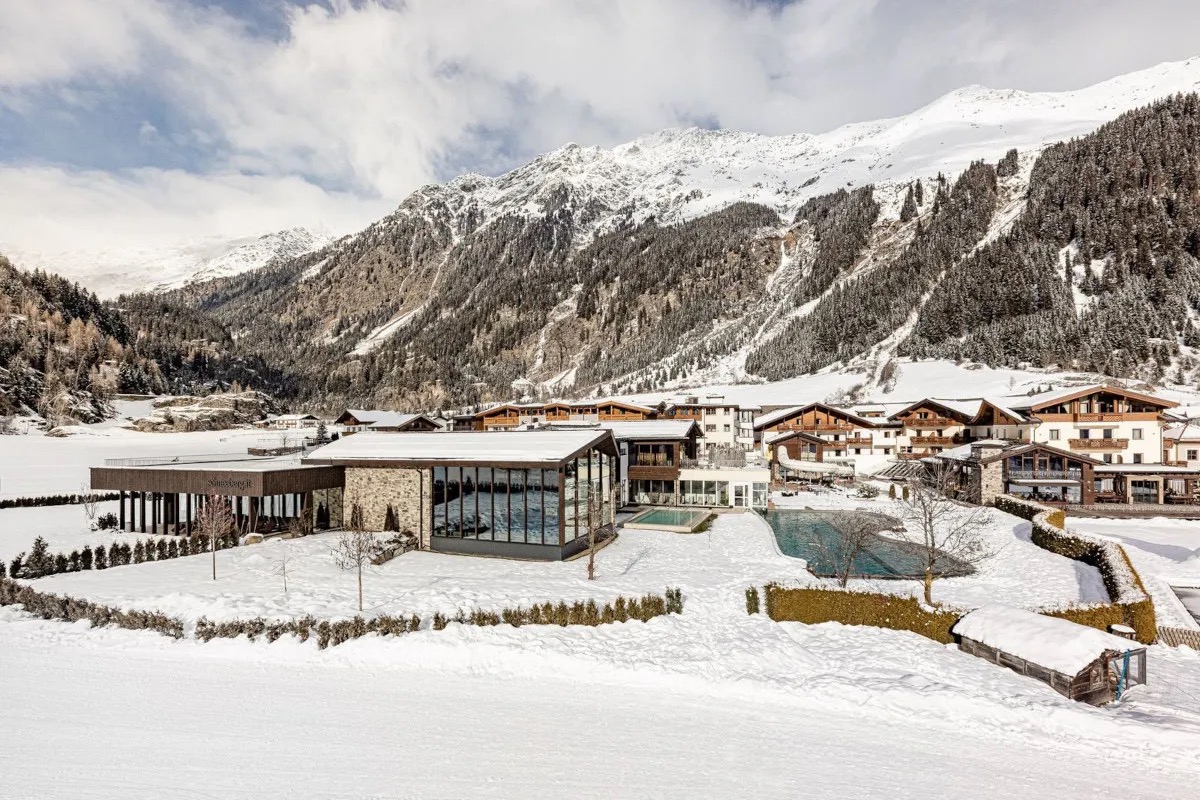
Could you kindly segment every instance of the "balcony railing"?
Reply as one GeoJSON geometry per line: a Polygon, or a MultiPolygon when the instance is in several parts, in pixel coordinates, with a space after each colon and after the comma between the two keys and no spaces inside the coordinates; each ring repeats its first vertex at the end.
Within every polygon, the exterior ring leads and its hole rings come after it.
{"type": "Polygon", "coordinates": [[[917,429],[942,428],[951,427],[960,424],[953,420],[943,417],[929,417],[927,418],[910,418],[905,421],[905,425],[910,428],[917,429]]]}
{"type": "Polygon", "coordinates": [[[858,447],[871,447],[873,442],[871,438],[867,437],[849,437],[843,441],[847,446],[858,447]]]}
{"type": "Polygon", "coordinates": [[[941,446],[957,444],[958,442],[955,437],[947,436],[914,436],[910,438],[911,445],[937,445],[941,446]]]}
{"type": "Polygon", "coordinates": [[[1079,439],[1069,439],[1069,447],[1074,450],[1102,450],[1109,451],[1126,449],[1130,440],[1122,438],[1081,438],[1079,439]]]}
{"type": "Polygon", "coordinates": [[[1059,470],[1051,469],[1039,469],[1037,470],[1009,470],[1008,475],[1009,480],[1063,479],[1072,480],[1082,480],[1082,470],[1074,469],[1059,470]]]}
{"type": "Polygon", "coordinates": [[[1119,412],[1091,412],[1089,413],[1079,413],[1075,415],[1076,421],[1081,422],[1118,422],[1124,420],[1124,414],[1119,412]]]}
{"type": "Polygon", "coordinates": [[[634,460],[633,466],[658,467],[675,467],[674,458],[664,454],[638,454],[634,460]]]}

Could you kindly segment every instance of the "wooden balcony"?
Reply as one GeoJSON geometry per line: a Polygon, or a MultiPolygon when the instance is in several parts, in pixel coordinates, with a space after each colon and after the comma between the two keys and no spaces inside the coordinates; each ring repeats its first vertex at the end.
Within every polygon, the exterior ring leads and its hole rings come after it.
{"type": "Polygon", "coordinates": [[[628,468],[628,479],[633,480],[660,480],[673,481],[678,480],[680,472],[679,466],[642,466],[631,464],[628,468]]]}
{"type": "Polygon", "coordinates": [[[946,428],[961,425],[958,421],[943,417],[931,417],[922,419],[911,417],[904,421],[905,426],[914,429],[946,428]]]}
{"type": "Polygon", "coordinates": [[[854,436],[856,437],[849,437],[844,440],[845,445],[852,447],[871,447],[873,443],[872,439],[868,437],[854,436]]]}
{"type": "Polygon", "coordinates": [[[1122,438],[1120,439],[1114,438],[1082,438],[1068,440],[1069,447],[1073,450],[1085,450],[1108,451],[1125,450],[1128,446],[1130,440],[1122,438]]]}
{"type": "Polygon", "coordinates": [[[789,422],[774,426],[774,429],[780,431],[802,431],[812,433],[846,433],[855,431],[856,429],[853,425],[842,423],[802,424],[794,422],[789,422]]]}
{"type": "Polygon", "coordinates": [[[1091,413],[1079,413],[1075,415],[1076,422],[1083,422],[1094,423],[1103,422],[1119,422],[1124,420],[1126,414],[1119,412],[1093,412],[1091,413]]]}
{"type": "Polygon", "coordinates": [[[949,436],[914,436],[910,438],[910,443],[915,446],[927,446],[931,445],[940,446],[948,446],[960,443],[955,437],[949,436]]]}

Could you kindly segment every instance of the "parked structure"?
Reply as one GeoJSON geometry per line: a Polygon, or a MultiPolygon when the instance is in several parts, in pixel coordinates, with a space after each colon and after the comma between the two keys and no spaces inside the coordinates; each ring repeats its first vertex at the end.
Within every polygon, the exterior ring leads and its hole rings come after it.
{"type": "Polygon", "coordinates": [[[962,650],[1045,683],[1067,698],[1095,705],[1099,705],[1115,700],[1129,687],[1146,683],[1146,648],[1137,642],[1066,620],[999,605],[980,607],[964,616],[952,628],[962,650]]]}

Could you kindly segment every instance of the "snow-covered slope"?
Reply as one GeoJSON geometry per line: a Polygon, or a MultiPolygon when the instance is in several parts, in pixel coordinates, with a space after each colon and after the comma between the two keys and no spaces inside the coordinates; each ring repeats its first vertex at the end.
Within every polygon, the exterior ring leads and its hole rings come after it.
{"type": "MultiPolygon", "coordinates": [[[[809,198],[842,188],[873,183],[882,187],[940,173],[955,175],[976,159],[995,160],[1008,149],[1032,150],[1091,131],[1123,112],[1168,95],[1200,89],[1200,56],[1182,62],[1167,63],[1075,91],[1038,93],[970,86],[955,91],[905,116],[847,125],[826,133],[767,136],[736,131],[691,129],[662,131],[610,149],[569,144],[494,179],[471,173],[441,186],[427,186],[413,195],[405,205],[418,212],[428,200],[439,199],[458,212],[482,213],[485,219],[508,213],[535,215],[557,205],[551,198],[567,189],[576,208],[591,204],[610,210],[593,218],[597,228],[627,214],[636,222],[652,216],[672,221],[703,215],[738,201],[758,202],[787,214],[809,198]]],[[[894,217],[900,206],[889,209],[894,217]]]]}
{"type": "Polygon", "coordinates": [[[14,265],[26,269],[43,269],[77,280],[103,298],[110,298],[122,293],[140,291],[162,291],[196,281],[229,276],[259,268],[275,258],[289,259],[320,248],[332,240],[328,235],[303,228],[293,228],[260,236],[212,237],[186,241],[96,250],[24,251],[18,248],[4,251],[14,265]]]}

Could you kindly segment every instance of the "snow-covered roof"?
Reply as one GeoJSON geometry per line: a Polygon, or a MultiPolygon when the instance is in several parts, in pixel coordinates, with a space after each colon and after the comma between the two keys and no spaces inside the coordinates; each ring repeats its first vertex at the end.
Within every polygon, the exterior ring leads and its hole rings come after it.
{"type": "Polygon", "coordinates": [[[1178,441],[1200,441],[1200,425],[1190,421],[1169,426],[1163,430],[1163,437],[1167,439],[1172,439],[1178,441]]]}
{"type": "Polygon", "coordinates": [[[306,414],[292,413],[290,414],[282,414],[268,417],[268,421],[292,421],[317,420],[318,418],[311,414],[306,414]]]}
{"type": "Polygon", "coordinates": [[[787,418],[812,407],[821,407],[840,414],[863,427],[876,427],[885,422],[883,419],[863,417],[846,408],[817,402],[813,402],[774,411],[757,417],[754,421],[754,428],[760,428],[765,427],[787,418]]]}
{"type": "Polygon", "coordinates": [[[606,430],[584,430],[416,432],[401,436],[369,431],[346,437],[313,451],[303,462],[308,463],[339,463],[351,461],[407,462],[433,462],[438,461],[472,463],[493,462],[511,462],[557,464],[591,445],[612,442],[612,434],[606,430]]]}
{"type": "Polygon", "coordinates": [[[1142,645],[1100,630],[1065,620],[999,604],[983,606],[963,616],[952,628],[954,633],[1062,674],[1073,677],[1086,668],[1106,651],[1142,650],[1142,645]]]}
{"type": "Polygon", "coordinates": [[[615,439],[619,441],[628,440],[646,440],[650,439],[673,440],[683,440],[689,438],[693,430],[699,427],[694,420],[669,420],[654,420],[619,422],[607,422],[599,423],[599,428],[611,431],[615,439]]]}
{"type": "Polygon", "coordinates": [[[1098,391],[1104,391],[1135,398],[1161,405],[1165,408],[1175,407],[1177,403],[1148,393],[1099,383],[1057,389],[1026,396],[1018,395],[1005,398],[1010,407],[1026,411],[1088,395],[1098,391]]]}
{"type": "Polygon", "coordinates": [[[422,415],[418,414],[392,411],[360,409],[347,409],[346,413],[353,417],[363,425],[377,427],[402,427],[422,415]]]}
{"type": "Polygon", "coordinates": [[[814,434],[802,431],[792,430],[772,433],[768,434],[764,437],[764,443],[769,445],[788,438],[797,437],[803,438],[814,441],[826,442],[814,434]]]}
{"type": "Polygon", "coordinates": [[[975,413],[977,415],[982,412],[982,402],[986,402],[1002,413],[1010,417],[1019,422],[1024,422],[1025,418],[1024,414],[1017,412],[1006,400],[990,397],[985,397],[981,403],[980,409],[975,413]]]}

